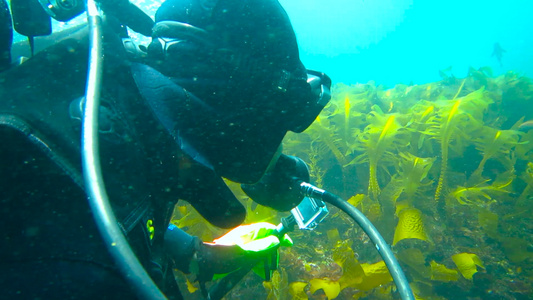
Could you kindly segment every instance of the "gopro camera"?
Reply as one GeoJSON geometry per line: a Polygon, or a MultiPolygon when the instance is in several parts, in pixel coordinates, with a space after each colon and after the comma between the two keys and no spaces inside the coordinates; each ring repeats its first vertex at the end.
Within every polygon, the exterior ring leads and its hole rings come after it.
{"type": "Polygon", "coordinates": [[[312,230],[316,228],[319,223],[329,214],[326,204],[321,200],[313,198],[308,197],[304,197],[304,198],[299,205],[291,210],[291,213],[296,223],[300,229],[312,230]]]}

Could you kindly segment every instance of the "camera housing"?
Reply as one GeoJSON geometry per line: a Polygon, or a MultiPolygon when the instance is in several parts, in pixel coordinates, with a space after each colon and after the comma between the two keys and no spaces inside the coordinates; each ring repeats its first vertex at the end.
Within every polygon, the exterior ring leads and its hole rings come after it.
{"type": "Polygon", "coordinates": [[[299,205],[291,210],[291,213],[296,223],[300,229],[311,230],[315,229],[318,225],[329,213],[328,209],[325,203],[321,200],[313,198],[308,197],[304,197],[304,198],[299,205]]]}

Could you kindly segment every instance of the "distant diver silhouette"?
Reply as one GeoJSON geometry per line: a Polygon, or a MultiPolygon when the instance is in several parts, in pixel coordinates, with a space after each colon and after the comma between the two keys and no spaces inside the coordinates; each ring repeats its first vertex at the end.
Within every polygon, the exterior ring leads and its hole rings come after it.
{"type": "Polygon", "coordinates": [[[499,43],[500,42],[496,42],[495,44],[494,42],[493,52],[491,56],[496,58],[498,61],[501,67],[503,66],[502,61],[502,55],[507,51],[503,49],[499,43]]]}

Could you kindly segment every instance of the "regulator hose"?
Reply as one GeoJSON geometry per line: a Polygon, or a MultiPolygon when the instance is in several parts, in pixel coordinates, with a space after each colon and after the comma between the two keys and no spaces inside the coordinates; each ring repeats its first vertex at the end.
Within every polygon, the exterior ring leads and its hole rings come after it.
{"type": "Polygon", "coordinates": [[[404,300],[414,300],[415,298],[404,273],[394,255],[390,247],[375,227],[362,212],[338,196],[334,194],[316,187],[308,183],[300,181],[299,183],[302,194],[309,197],[313,197],[333,205],[349,215],[364,231],[376,247],[377,250],[384,261],[396,285],[401,298],[404,300]]]}
{"type": "Polygon", "coordinates": [[[121,273],[132,288],[139,299],[148,299],[152,300],[167,299],[152,280],[138,260],[119,227],[108,198],[102,176],[99,152],[98,129],[98,118],[103,67],[102,38],[103,34],[102,25],[102,18],[94,0],[87,0],[87,17],[89,25],[90,47],[88,74],[86,89],[86,102],[84,110],[82,129],[82,159],[85,184],[89,194],[88,200],[97,226],[107,248],[121,273]]]}

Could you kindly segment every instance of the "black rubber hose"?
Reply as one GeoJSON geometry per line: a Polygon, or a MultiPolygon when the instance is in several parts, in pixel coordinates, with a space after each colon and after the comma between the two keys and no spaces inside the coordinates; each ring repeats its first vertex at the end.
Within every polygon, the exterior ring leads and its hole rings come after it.
{"type": "Polygon", "coordinates": [[[103,67],[102,37],[103,33],[101,17],[94,0],[87,0],[87,15],[90,31],[90,52],[87,85],[86,90],[86,101],[82,129],[82,158],[85,183],[89,193],[89,203],[97,226],[107,248],[125,279],[136,293],[139,299],[164,300],[165,296],[157,287],[138,260],[125,237],[119,227],[108,198],[103,180],[99,155],[98,130],[98,117],[103,67]]]}
{"type": "Polygon", "coordinates": [[[391,249],[375,227],[374,226],[363,213],[343,199],[327,191],[324,190],[320,198],[324,201],[333,205],[340,209],[351,217],[363,230],[371,240],[373,242],[388,268],[391,275],[396,285],[401,298],[404,300],[413,300],[415,299],[406,277],[402,270],[391,249]]]}

